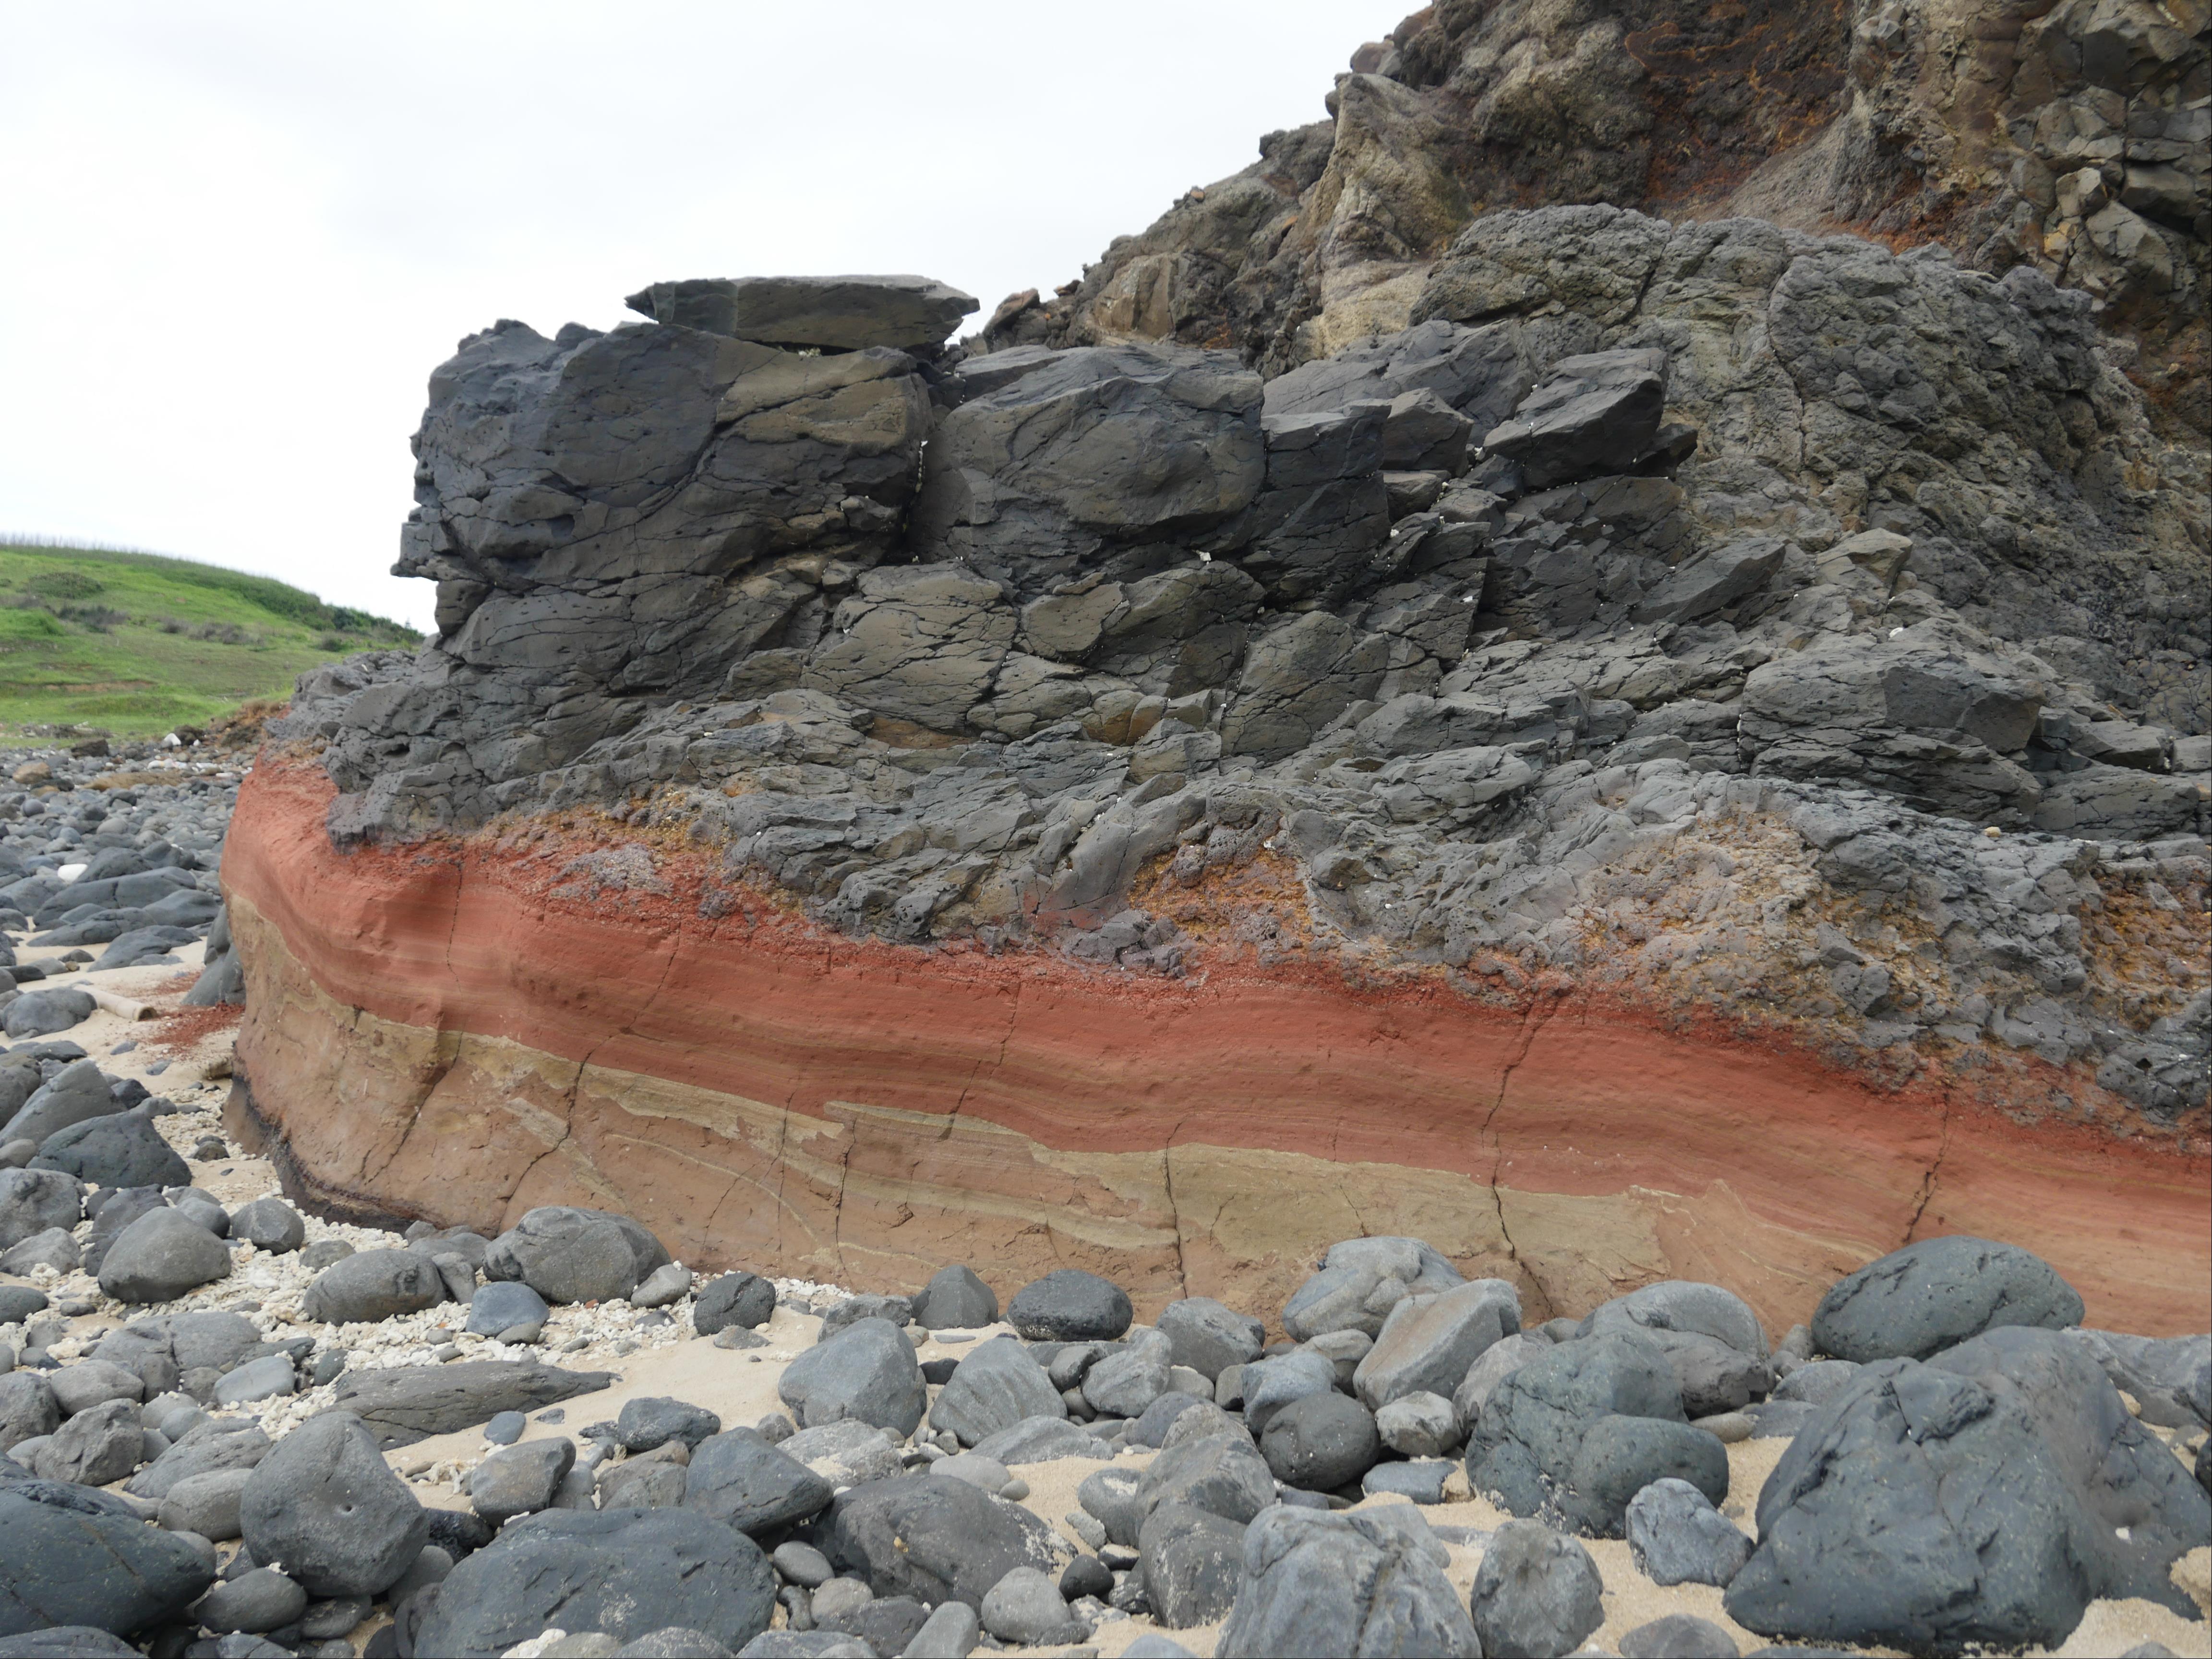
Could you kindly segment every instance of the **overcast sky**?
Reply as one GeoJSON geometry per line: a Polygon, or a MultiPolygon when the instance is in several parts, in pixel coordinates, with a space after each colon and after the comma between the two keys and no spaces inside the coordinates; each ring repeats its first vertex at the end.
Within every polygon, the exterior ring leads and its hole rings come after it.
{"type": "Polygon", "coordinates": [[[918,271],[953,283],[991,308],[1007,292],[1068,281],[1116,234],[1141,229],[1186,189],[1245,166],[1261,132],[1322,118],[1322,98],[1356,46],[1393,27],[1407,0],[1122,0],[1104,12],[1002,3],[565,3],[559,0],[348,5],[70,3],[0,7],[0,532],[115,542],[270,573],[343,602],[428,625],[430,586],[386,574],[411,493],[408,450],[428,372],[464,335],[509,315],[549,332],[571,319],[605,328],[625,319],[621,297],[655,279],[775,272],[918,271]]]}

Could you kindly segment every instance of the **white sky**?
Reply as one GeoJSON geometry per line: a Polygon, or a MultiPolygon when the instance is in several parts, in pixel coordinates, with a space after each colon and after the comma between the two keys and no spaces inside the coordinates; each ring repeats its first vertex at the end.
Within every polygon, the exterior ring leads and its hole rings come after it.
{"type": "Polygon", "coordinates": [[[1184,190],[1245,166],[1261,132],[1322,118],[1322,98],[1357,46],[1393,27],[1409,0],[1121,0],[1104,12],[967,0],[954,4],[549,0],[327,4],[0,0],[0,532],[112,541],[271,574],[339,601],[428,625],[431,587],[386,574],[412,488],[407,443],[429,373],[463,335],[511,315],[550,333],[568,319],[606,328],[627,319],[621,297],[655,279],[784,272],[915,270],[954,283],[991,308],[1007,292],[1069,280],[1116,234],[1140,230],[1184,190]]]}

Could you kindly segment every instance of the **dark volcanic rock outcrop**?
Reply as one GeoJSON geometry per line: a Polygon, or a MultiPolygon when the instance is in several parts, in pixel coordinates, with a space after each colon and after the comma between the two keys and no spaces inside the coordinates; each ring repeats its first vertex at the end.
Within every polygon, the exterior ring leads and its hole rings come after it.
{"type": "Polygon", "coordinates": [[[2207,735],[2204,515],[2087,297],[2021,264],[2002,275],[1750,217],[1674,222],[1594,204],[1486,212],[1446,228],[1390,331],[1268,379],[1232,354],[1131,338],[967,355],[915,336],[954,303],[915,278],[672,284],[640,296],[657,324],[478,335],[434,376],[400,569],[440,581],[439,638],[309,675],[243,797],[225,871],[248,993],[237,1125],[281,1139],[295,1186],[328,1204],[501,1229],[541,1204],[635,1214],[687,1261],[775,1263],[855,1283],[919,1282],[980,1225],[1015,1279],[1092,1261],[1158,1299],[1289,1276],[1319,1241],[1372,1228],[1443,1236],[1462,1267],[1515,1281],[1530,1316],[1667,1275],[1721,1278],[1786,1328],[1839,1273],[1930,1232],[2003,1233],[2058,1265],[2101,1323],[2159,1331],[2203,1324],[2207,735]],[[1290,1182],[1308,1201],[1256,1214],[1246,1194],[1290,1182]],[[346,1105],[313,1105],[343,1054],[346,1105]]]}

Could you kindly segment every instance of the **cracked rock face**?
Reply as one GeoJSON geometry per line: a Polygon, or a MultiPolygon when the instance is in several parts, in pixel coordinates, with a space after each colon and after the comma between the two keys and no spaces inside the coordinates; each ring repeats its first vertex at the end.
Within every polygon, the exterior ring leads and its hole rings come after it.
{"type": "MultiPolygon", "coordinates": [[[[1463,233],[1495,209],[1561,201],[1613,203],[1656,215],[1851,231],[1896,246],[1925,242],[1993,276],[2026,269],[2077,292],[2141,353],[2129,368],[2174,429],[2202,438],[2212,419],[2203,368],[2208,273],[2208,61],[2203,29],[2145,0],[2075,0],[2044,9],[1989,3],[1946,9],[1898,0],[1803,8],[1757,3],[1724,15],[1676,1],[1559,13],[1529,0],[1431,5],[1356,52],[1325,100],[1327,119],[1263,137],[1258,160],[1236,175],[1188,192],[1140,234],[1121,237],[1056,296],[1010,295],[985,325],[984,344],[1090,344],[1139,338],[1231,349],[1287,380],[1419,319],[1463,233]]],[[[1614,306],[1633,301],[1634,282],[1600,276],[1614,306]]],[[[1534,287],[1539,255],[1516,271],[1516,287],[1534,287]]]]}
{"type": "MultiPolygon", "coordinates": [[[[477,335],[434,376],[399,569],[440,583],[438,638],[308,675],[241,797],[224,874],[248,1001],[234,1116],[322,1204],[501,1231],[543,1206],[634,1214],[690,1264],[763,1263],[863,1286],[908,1286],[983,1247],[1016,1272],[1106,1271],[1147,1310],[1192,1295],[1280,1299],[1330,1239],[1419,1233],[1459,1278],[1504,1279],[1531,1322],[1659,1279],[1718,1279],[1776,1329],[1802,1322],[1838,1275],[1922,1237],[2001,1233],[2059,1267],[2101,1323],[2157,1333],[2205,1324],[2206,844],[2212,773],[2201,454],[2168,441],[2087,297],[2025,264],[1991,274],[1759,217],[1682,222],[1589,205],[1433,215],[1400,313],[1332,354],[1310,332],[1297,363],[1121,333],[975,353],[915,337],[951,306],[917,278],[678,283],[646,290],[649,325],[477,335]]],[[[1343,118],[1425,119],[1380,71],[1346,84],[1343,118]]]]}

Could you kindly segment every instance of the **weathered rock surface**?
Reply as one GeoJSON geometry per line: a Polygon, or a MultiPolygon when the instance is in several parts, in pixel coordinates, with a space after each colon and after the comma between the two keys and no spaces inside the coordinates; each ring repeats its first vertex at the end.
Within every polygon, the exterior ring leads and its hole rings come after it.
{"type": "Polygon", "coordinates": [[[1000,1503],[966,1482],[927,1474],[866,1482],[838,1496],[817,1526],[817,1543],[834,1565],[863,1576],[878,1596],[911,1595],[928,1607],[955,1599],[980,1609],[983,1597],[1006,1574],[1021,1566],[1048,1570],[1054,1565],[1049,1531],[1042,1522],[1018,1506],[1000,1503]]]}
{"type": "Polygon", "coordinates": [[[677,1624],[702,1632],[732,1652],[768,1627],[775,1601],[775,1577],[765,1555],[750,1539],[705,1516],[678,1510],[616,1510],[587,1514],[553,1510],[503,1528],[497,1540],[454,1567],[415,1635],[417,1651],[488,1659],[551,1629],[601,1632],[624,1642],[677,1624]]]}
{"type": "Polygon", "coordinates": [[[1841,12],[1768,9],[1744,15],[1719,36],[1696,8],[1670,5],[1562,33],[1539,7],[1513,3],[1487,9],[1425,9],[1357,51],[1325,100],[1327,120],[1266,135],[1252,166],[1182,197],[1141,234],[1121,237],[1058,298],[1010,297],[985,330],[987,344],[1158,339],[1235,347],[1272,374],[1403,327],[1468,222],[1502,203],[1602,202],[1932,242],[1987,273],[2023,266],[2097,297],[2114,325],[2142,340],[2141,380],[2199,433],[2209,416],[2200,368],[2205,300],[2203,40],[2154,9],[2070,6],[2020,18],[1969,10],[1897,26],[1841,12]],[[1753,84],[1758,99],[1732,102],[1730,93],[1753,84]]]}
{"type": "Polygon", "coordinates": [[[324,1596],[371,1595],[386,1589],[410,1566],[428,1536],[429,1521],[417,1498],[386,1466],[362,1418],[337,1410],[319,1416],[286,1437],[257,1462],[240,1490],[240,1523],[246,1547],[259,1562],[283,1561],[288,1573],[313,1594],[324,1596]]]}
{"type": "Polygon", "coordinates": [[[1351,1516],[1279,1506],[1267,1510],[1245,1532],[1242,1578],[1216,1650],[1226,1659],[1263,1659],[1264,1656],[1322,1656],[1344,1653],[1429,1653],[1471,1658],[1485,1651],[1456,1593],[1444,1576],[1445,1552],[1432,1538],[1425,1540],[1390,1523],[1390,1511],[1351,1516]]]}
{"type": "MultiPolygon", "coordinates": [[[[1653,1279],[1719,1279],[1779,1330],[1850,1267],[1929,1236],[2004,1232],[2076,1287],[2097,1323],[2163,1335],[2212,1325],[2204,1156],[2207,572],[2199,421],[2201,43],[2140,7],[1851,27],[1830,15],[1595,22],[1569,39],[1512,1],[1422,13],[1358,58],[1326,125],[1272,136],[1256,167],[1186,201],[1051,305],[1004,308],[972,347],[940,346],[966,298],[917,279],[732,278],[647,289],[648,324],[477,335],[434,376],[399,568],[439,584],[437,639],[310,674],[245,789],[224,873],[246,1003],[234,1127],[279,1143],[303,1198],[500,1231],[587,1205],[629,1212],[682,1259],[908,1292],[956,1257],[1003,1264],[995,1297],[1053,1269],[1111,1269],[1143,1315],[1194,1295],[1273,1305],[1352,1234],[1430,1235],[1452,1278],[1507,1280],[1532,1322],[1653,1279]],[[1759,109],[1714,114],[1699,88],[1757,83],[1759,109]],[[346,1107],[324,1111],[323,1055],[344,1054],[346,1107]]],[[[1764,1356],[1706,1332],[1675,1334],[1681,1400],[1700,1411],[1755,1401],[1764,1356]]],[[[562,1297],[628,1294],[613,1241],[582,1225],[562,1297]]],[[[1299,1323],[1376,1335],[1413,1270],[1299,1323]]]]}
{"type": "Polygon", "coordinates": [[[2212,1500],[2172,1455],[2133,1418],[2084,1351],[2061,1333],[2017,1327],[1996,1329],[1921,1364],[1907,1358],[1875,1362],[1795,1439],[1759,1498],[1759,1545],[1726,1593],[1730,1616],[1748,1627],[1788,1638],[1946,1648],[1965,1640],[2051,1644],[2064,1638],[2094,1596],[2138,1595],[2182,1609],[2185,1599],[2167,1576],[2172,1560],[2212,1528],[2212,1500]]]}
{"type": "Polygon", "coordinates": [[[410,1366],[345,1373],[338,1383],[335,1406],[362,1419],[383,1450],[409,1444],[428,1437],[481,1424],[503,1411],[531,1412],[609,1386],[611,1373],[574,1370],[525,1362],[464,1361],[434,1366],[410,1366]]]}
{"type": "Polygon", "coordinates": [[[1923,1359],[1995,1328],[2017,1326],[2062,1328],[2079,1323],[2084,1309],[2081,1297],[2045,1263],[2016,1247],[1972,1237],[1954,1237],[1923,1241],[1883,1257],[1842,1279],[1824,1296],[1814,1313],[1812,1334],[1818,1349],[1838,1358],[1859,1363],[1898,1357],[1923,1359]]]}
{"type": "Polygon", "coordinates": [[[146,1527],[127,1504],[97,1491],[45,1481],[15,1481],[0,1484],[0,1635],[15,1636],[53,1626],[85,1626],[126,1636],[176,1618],[206,1589],[213,1577],[213,1565],[179,1536],[146,1527]]]}

